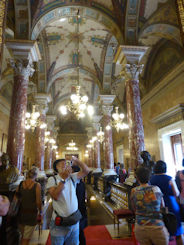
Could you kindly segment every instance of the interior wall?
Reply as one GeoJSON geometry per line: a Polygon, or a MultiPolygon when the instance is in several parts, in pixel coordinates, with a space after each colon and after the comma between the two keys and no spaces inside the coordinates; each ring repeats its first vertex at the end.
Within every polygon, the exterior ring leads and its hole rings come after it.
{"type": "MultiPolygon", "coordinates": [[[[161,157],[159,147],[158,134],[158,130],[161,126],[153,122],[153,119],[171,108],[180,104],[184,103],[184,62],[178,66],[168,75],[143,98],[141,102],[142,104],[143,123],[144,127],[145,141],[145,147],[148,152],[153,156],[154,160],[159,160],[161,157]]],[[[171,125],[174,121],[181,120],[173,117],[170,123],[171,125]]]]}

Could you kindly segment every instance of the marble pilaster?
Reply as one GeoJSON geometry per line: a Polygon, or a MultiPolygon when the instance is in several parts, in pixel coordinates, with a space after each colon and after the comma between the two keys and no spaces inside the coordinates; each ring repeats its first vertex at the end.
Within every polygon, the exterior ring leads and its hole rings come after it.
{"type": "Polygon", "coordinates": [[[37,48],[37,44],[32,41],[14,40],[11,41],[7,41],[6,44],[7,48],[10,50],[14,57],[14,60],[10,60],[10,63],[14,70],[14,82],[12,99],[11,106],[9,122],[8,139],[7,148],[7,152],[13,164],[21,171],[22,167],[25,139],[25,116],[27,105],[27,93],[29,77],[33,74],[34,70],[32,66],[32,61],[38,61],[40,58],[39,50],[37,48]]]}
{"type": "Polygon", "coordinates": [[[102,102],[103,119],[104,131],[104,140],[103,145],[104,143],[104,154],[105,168],[103,174],[104,175],[116,175],[116,173],[114,170],[114,163],[113,148],[112,129],[108,130],[105,129],[108,124],[109,126],[111,119],[111,113],[113,109],[113,105],[112,107],[111,105],[115,98],[115,95],[100,95],[100,98],[102,102]]]}

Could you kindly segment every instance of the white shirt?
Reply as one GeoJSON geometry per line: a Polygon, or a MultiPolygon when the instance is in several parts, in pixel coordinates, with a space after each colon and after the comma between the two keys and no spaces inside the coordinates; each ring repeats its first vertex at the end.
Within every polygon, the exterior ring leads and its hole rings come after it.
{"type": "MultiPolygon", "coordinates": [[[[73,173],[70,177],[65,180],[67,182],[64,184],[64,188],[61,192],[57,201],[53,199],[53,210],[54,210],[62,217],[67,217],[76,211],[77,211],[78,207],[78,202],[76,194],[76,184],[80,182],[79,181],[77,178],[77,173],[73,173]],[[71,179],[72,176],[73,181],[71,179]]],[[[47,185],[47,190],[51,187],[57,186],[56,185],[54,177],[50,177],[48,180],[47,185]]],[[[62,180],[60,176],[58,175],[55,176],[57,184],[58,185],[61,180],[62,180]]],[[[53,212],[52,217],[52,219],[55,219],[57,213],[53,212]]]]}

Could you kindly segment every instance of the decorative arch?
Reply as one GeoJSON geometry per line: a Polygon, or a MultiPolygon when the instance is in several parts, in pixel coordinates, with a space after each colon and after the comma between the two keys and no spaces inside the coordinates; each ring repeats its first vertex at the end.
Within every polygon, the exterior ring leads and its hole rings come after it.
{"type": "Polygon", "coordinates": [[[141,41],[141,39],[145,39],[151,36],[154,36],[160,38],[164,38],[168,40],[175,40],[178,44],[182,46],[180,35],[180,29],[175,26],[167,24],[163,24],[159,23],[160,24],[154,24],[149,26],[142,30],[139,36],[139,41],[141,41]]]}
{"type": "MultiPolygon", "coordinates": [[[[68,66],[63,67],[59,70],[53,74],[51,81],[49,82],[47,88],[47,92],[49,92],[49,90],[50,90],[53,83],[64,74],[67,72],[68,73],[72,70],[76,68],[77,67],[70,65],[66,65],[68,66]]],[[[80,65],[80,69],[82,73],[84,72],[88,74],[94,81],[94,84],[95,82],[98,86],[100,91],[102,88],[100,81],[97,79],[96,74],[87,67],[80,65]]]]}
{"type": "Polygon", "coordinates": [[[162,40],[156,45],[155,50],[150,53],[146,67],[145,66],[145,71],[143,79],[145,84],[146,90],[148,91],[154,87],[157,83],[176,66],[184,60],[184,52],[181,46],[177,45],[175,42],[168,40],[162,40]]]}
{"type": "Polygon", "coordinates": [[[57,8],[52,7],[37,20],[33,26],[31,33],[31,40],[36,40],[39,34],[47,25],[60,19],[63,18],[71,17],[76,15],[76,8],[77,6],[80,11],[80,15],[84,18],[88,18],[101,24],[105,27],[115,36],[119,43],[123,43],[123,37],[121,31],[115,21],[105,13],[103,12],[90,7],[85,7],[78,5],[71,6],[65,7],[59,7],[62,6],[58,4],[57,8]]]}

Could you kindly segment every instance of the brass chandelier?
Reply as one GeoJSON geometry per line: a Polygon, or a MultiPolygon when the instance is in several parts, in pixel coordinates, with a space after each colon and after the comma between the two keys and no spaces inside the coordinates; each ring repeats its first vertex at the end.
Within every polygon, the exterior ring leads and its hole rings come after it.
{"type": "Polygon", "coordinates": [[[36,107],[36,105],[33,105],[32,107],[32,111],[31,113],[27,112],[26,113],[25,128],[25,129],[29,130],[30,128],[33,132],[34,131],[36,127],[40,127],[41,129],[45,129],[47,126],[47,124],[42,122],[41,123],[39,119],[40,115],[40,114],[36,107]]]}
{"type": "Polygon", "coordinates": [[[106,130],[110,130],[112,126],[113,127],[118,131],[116,132],[119,132],[119,130],[127,129],[129,128],[128,124],[127,124],[123,122],[124,116],[124,114],[122,113],[119,114],[118,109],[118,107],[115,107],[115,113],[112,114],[112,119],[110,123],[110,125],[109,123],[106,127],[106,130]]]}

